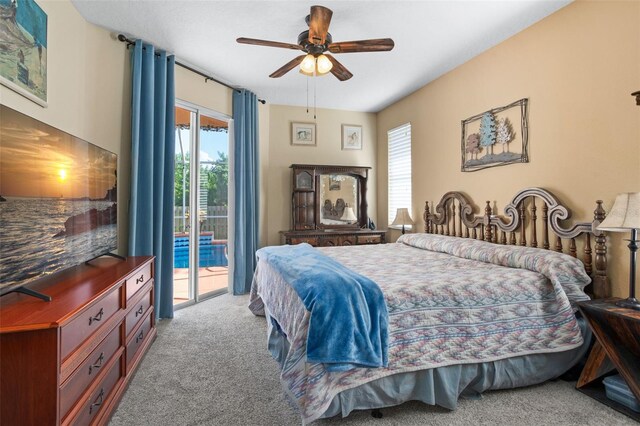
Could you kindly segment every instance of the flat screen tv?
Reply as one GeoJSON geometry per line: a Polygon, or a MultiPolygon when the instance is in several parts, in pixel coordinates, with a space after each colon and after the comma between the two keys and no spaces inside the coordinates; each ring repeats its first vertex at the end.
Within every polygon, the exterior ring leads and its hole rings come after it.
{"type": "Polygon", "coordinates": [[[28,291],[25,285],[45,276],[81,263],[117,249],[117,155],[0,104],[0,296],[11,291],[28,291]]]}

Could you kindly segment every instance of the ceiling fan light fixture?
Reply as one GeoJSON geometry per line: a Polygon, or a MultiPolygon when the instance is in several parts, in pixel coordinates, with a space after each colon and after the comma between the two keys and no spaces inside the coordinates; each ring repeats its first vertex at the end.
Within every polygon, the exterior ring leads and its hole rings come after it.
{"type": "Polygon", "coordinates": [[[308,54],[303,60],[300,64],[300,68],[299,72],[304,75],[311,77],[316,76],[323,76],[329,73],[333,67],[333,63],[330,61],[326,55],[322,54],[317,57],[313,56],[312,54],[308,54]]]}
{"type": "Polygon", "coordinates": [[[329,72],[330,72],[333,67],[333,63],[329,60],[327,56],[323,54],[321,54],[317,59],[317,70],[318,74],[325,74],[329,72]]]}
{"type": "Polygon", "coordinates": [[[322,77],[327,75],[330,73],[327,73],[321,74],[317,72],[314,74],[313,72],[309,73],[306,72],[301,69],[299,69],[299,73],[304,75],[308,77],[322,77]]]}
{"type": "Polygon", "coordinates": [[[300,69],[304,74],[308,74],[313,75],[314,70],[316,66],[316,60],[314,56],[310,54],[307,54],[306,56],[300,64],[300,69]]]}

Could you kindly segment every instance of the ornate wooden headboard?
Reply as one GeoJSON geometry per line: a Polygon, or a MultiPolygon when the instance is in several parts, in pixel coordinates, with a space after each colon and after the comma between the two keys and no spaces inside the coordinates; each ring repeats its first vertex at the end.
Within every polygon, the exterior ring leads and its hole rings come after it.
{"type": "Polygon", "coordinates": [[[504,216],[493,215],[490,200],[485,203],[484,215],[475,215],[474,206],[467,196],[461,192],[448,192],[441,199],[432,213],[428,202],[425,203],[424,220],[426,233],[436,234],[483,240],[498,244],[538,247],[564,252],[563,239],[568,241],[568,254],[578,258],[578,244],[582,249],[581,259],[587,272],[592,278],[592,293],[595,298],[609,297],[610,293],[609,281],[607,277],[607,260],[606,235],[595,228],[604,220],[606,214],[600,200],[596,201],[593,221],[576,223],[566,228],[563,224],[571,215],[570,210],[561,204],[552,193],[541,188],[527,188],[517,193],[511,201],[504,209],[504,216]],[[538,228],[536,199],[541,199],[541,228],[538,228]],[[593,259],[592,239],[594,240],[595,263],[593,259]]]}

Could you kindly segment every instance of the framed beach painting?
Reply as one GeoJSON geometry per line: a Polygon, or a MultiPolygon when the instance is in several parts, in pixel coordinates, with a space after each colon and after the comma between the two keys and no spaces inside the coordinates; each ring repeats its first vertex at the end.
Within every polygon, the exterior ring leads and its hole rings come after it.
{"type": "Polygon", "coordinates": [[[362,126],[356,125],[352,125],[342,124],[342,150],[362,150],[362,126]]]}
{"type": "Polygon", "coordinates": [[[316,146],[316,125],[313,123],[304,123],[292,122],[292,145],[316,146]]]}
{"type": "Polygon", "coordinates": [[[34,0],[0,0],[0,83],[44,107],[47,105],[47,15],[34,0]]]}

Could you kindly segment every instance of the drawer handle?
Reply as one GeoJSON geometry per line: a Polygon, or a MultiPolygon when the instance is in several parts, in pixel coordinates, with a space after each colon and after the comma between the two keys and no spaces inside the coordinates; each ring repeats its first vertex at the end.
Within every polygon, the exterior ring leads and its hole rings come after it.
{"type": "Polygon", "coordinates": [[[139,284],[144,282],[144,275],[141,275],[140,277],[136,279],[136,284],[139,284]]]}
{"type": "Polygon", "coordinates": [[[140,308],[135,312],[135,316],[136,318],[140,315],[142,315],[144,311],[143,309],[143,305],[140,305],[140,308]]]}
{"type": "Polygon", "coordinates": [[[93,369],[98,370],[102,365],[104,358],[104,353],[102,352],[94,364],[89,366],[89,373],[87,374],[91,375],[93,370],[93,369]]]}
{"type": "Polygon", "coordinates": [[[139,334],[136,338],[136,344],[137,344],[141,341],[143,340],[144,336],[144,330],[141,330],[139,334]]]}
{"type": "Polygon", "coordinates": [[[102,387],[98,396],[90,406],[89,409],[89,414],[92,414],[94,407],[97,408],[99,408],[103,402],[104,393],[104,389],[102,387]]]}
{"type": "Polygon", "coordinates": [[[89,325],[91,326],[93,322],[97,322],[101,321],[104,312],[102,307],[99,312],[94,317],[90,317],[89,320],[89,325]]]}

